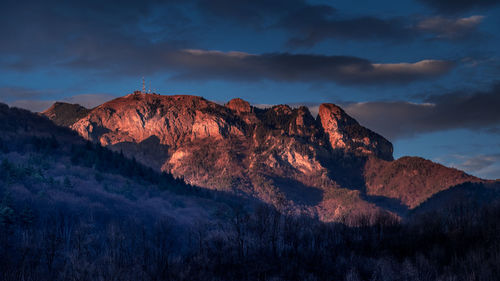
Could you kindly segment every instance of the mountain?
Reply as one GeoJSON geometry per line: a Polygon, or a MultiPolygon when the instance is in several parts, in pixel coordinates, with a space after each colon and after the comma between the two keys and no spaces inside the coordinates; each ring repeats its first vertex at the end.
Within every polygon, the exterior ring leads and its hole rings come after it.
{"type": "Polygon", "coordinates": [[[50,118],[54,123],[60,126],[71,126],[75,122],[80,119],[86,116],[90,111],[90,110],[84,107],[77,104],[71,104],[60,102],[56,102],[49,108],[41,113],[41,114],[46,116],[50,118]]]}
{"type": "Polygon", "coordinates": [[[223,106],[196,96],[181,95],[169,96],[135,92],[103,104],[87,111],[70,106],[54,106],[41,114],[61,124],[61,120],[69,120],[66,124],[84,138],[125,154],[158,171],[165,171],[183,179],[188,183],[210,189],[227,191],[247,197],[259,199],[285,211],[306,213],[316,216],[325,221],[337,220],[349,216],[370,215],[384,211],[403,216],[436,194],[465,182],[482,182],[482,180],[455,169],[450,168],[416,157],[404,157],[394,161],[392,144],[382,136],[362,126],[335,104],[321,104],[317,118],[313,117],[306,107],[293,108],[287,105],[278,105],[264,109],[254,107],[242,99],[233,99],[223,106]]]}
{"type": "MultiPolygon", "coordinates": [[[[168,220],[181,229],[187,225],[198,221],[217,220],[216,213],[229,208],[227,203],[234,201],[231,196],[201,189],[187,184],[167,173],[160,173],[123,155],[87,141],[71,130],[65,127],[58,126],[46,118],[22,109],[12,108],[0,103],[0,226],[4,226],[9,217],[14,221],[22,218],[23,209],[28,209],[37,215],[39,220],[47,219],[53,210],[62,210],[67,216],[92,217],[97,213],[102,220],[113,220],[120,216],[137,219],[148,225],[160,220],[168,220]],[[11,210],[12,216],[5,212],[6,207],[11,210]],[[223,199],[215,201],[214,196],[223,199]]],[[[79,114],[81,110],[66,110],[79,108],[75,106],[59,105],[51,108],[56,112],[61,109],[65,115],[69,112],[79,114]]]]}
{"type": "MultiPolygon", "coordinates": [[[[262,128],[260,138],[269,143],[256,143],[230,161],[250,161],[246,157],[270,157],[269,150],[275,153],[274,159],[290,153],[307,153],[297,149],[297,142],[311,150],[329,179],[321,188],[310,187],[317,179],[310,177],[311,185],[298,186],[298,172],[278,178],[274,174],[292,164],[280,163],[275,167],[257,166],[248,177],[262,193],[255,196],[235,187],[236,195],[185,184],[183,180],[141,164],[133,158],[84,139],[73,130],[56,125],[47,118],[27,111],[0,104],[0,257],[0,279],[5,280],[126,280],[313,280],[412,280],[470,279],[495,280],[498,262],[499,240],[500,223],[498,219],[500,182],[486,182],[420,158],[406,157],[397,160],[381,159],[368,150],[354,145],[352,130],[341,127],[346,123],[359,132],[373,134],[344,116],[346,122],[337,122],[338,130],[353,138],[323,132],[320,118],[309,118],[306,108],[292,109],[283,105],[276,108],[302,115],[306,129],[285,120],[275,121],[274,109],[259,110],[240,100],[233,100],[226,107],[216,106],[216,110],[229,109],[225,121],[245,129],[239,145],[255,134],[256,127],[244,127],[245,121],[275,124],[275,129],[262,128]],[[284,195],[280,211],[247,197],[265,198],[265,194],[284,195]],[[406,221],[402,222],[392,214],[402,214],[405,208],[412,208],[406,221]],[[335,151],[330,144],[332,137],[345,143],[335,151]],[[284,122],[294,133],[281,133],[284,122]],[[231,113],[244,114],[243,118],[229,119],[231,113]],[[475,271],[471,272],[469,262],[477,259],[475,271]],[[469,179],[476,180],[451,187],[447,186],[469,179]],[[333,219],[346,223],[326,223],[319,221],[333,219]],[[306,213],[302,215],[286,214],[287,210],[306,213]],[[272,114],[270,119],[262,118],[266,114],[272,114]],[[371,217],[355,216],[369,213],[371,217]]],[[[177,146],[187,148],[188,141],[170,146],[160,144],[159,137],[149,137],[139,143],[118,143],[107,146],[125,145],[131,155],[151,156],[155,144],[175,154],[177,146]]],[[[236,143],[230,134],[218,139],[205,136],[205,154],[199,157],[211,161],[227,154],[217,154],[226,145],[236,143]]],[[[201,143],[194,137],[192,148],[201,143]]],[[[209,116],[220,116],[213,108],[209,116]]]]}

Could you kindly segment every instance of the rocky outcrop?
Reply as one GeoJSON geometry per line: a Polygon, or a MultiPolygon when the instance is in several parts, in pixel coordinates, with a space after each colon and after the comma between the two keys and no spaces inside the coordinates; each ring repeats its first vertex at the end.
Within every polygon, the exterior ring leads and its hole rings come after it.
{"type": "Polygon", "coordinates": [[[112,145],[122,142],[133,142],[138,143],[153,136],[159,138],[161,144],[172,147],[176,147],[186,142],[205,138],[222,139],[232,135],[238,136],[243,134],[237,124],[231,123],[221,116],[212,113],[222,107],[197,96],[162,96],[158,95],[134,93],[111,101],[97,107],[89,114],[71,126],[76,131],[86,139],[99,142],[104,145],[112,145]]]}
{"type": "Polygon", "coordinates": [[[246,113],[250,113],[252,112],[252,108],[250,105],[250,103],[239,98],[235,98],[235,99],[230,100],[225,106],[238,114],[246,113]]]}
{"type": "MultiPolygon", "coordinates": [[[[75,122],[68,122],[69,126],[85,138],[120,151],[155,169],[170,172],[175,176],[184,178],[189,183],[208,188],[233,192],[246,196],[255,197],[286,211],[303,212],[316,215],[327,222],[351,214],[372,214],[381,210],[392,211],[384,205],[369,199],[379,196],[400,202],[411,209],[437,192],[472,178],[459,171],[455,173],[438,173],[448,178],[435,184],[431,181],[419,178],[429,176],[423,172],[430,163],[421,163],[424,167],[415,174],[411,165],[390,165],[403,162],[392,161],[392,144],[381,136],[362,126],[335,104],[321,104],[317,118],[313,117],[307,107],[293,108],[287,105],[278,105],[265,109],[253,107],[243,99],[233,99],[223,106],[196,96],[179,95],[167,96],[137,92],[103,104],[89,111],[75,122]],[[398,180],[386,179],[385,174],[398,173],[398,180]],[[407,189],[397,183],[407,183],[407,189]],[[410,193],[416,200],[408,199],[410,193]]],[[[60,111],[51,109],[43,113],[52,120],[61,120],[60,111]]]]}
{"type": "Polygon", "coordinates": [[[354,119],[348,115],[339,107],[333,104],[321,104],[319,108],[319,119],[324,130],[327,135],[332,148],[351,151],[357,153],[367,155],[373,155],[379,158],[387,160],[392,160],[393,148],[391,143],[381,136],[362,126],[354,119]]]}

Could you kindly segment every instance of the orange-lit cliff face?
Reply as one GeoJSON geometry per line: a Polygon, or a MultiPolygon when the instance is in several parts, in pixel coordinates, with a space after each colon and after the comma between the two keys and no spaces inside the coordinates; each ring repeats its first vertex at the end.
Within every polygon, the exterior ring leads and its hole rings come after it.
{"type": "Polygon", "coordinates": [[[98,141],[104,145],[114,144],[126,141],[140,142],[152,136],[158,137],[161,144],[172,146],[182,146],[183,142],[207,139],[250,138],[255,132],[256,128],[264,129],[270,132],[277,129],[285,136],[291,136],[312,137],[311,141],[321,143],[330,142],[331,149],[354,152],[365,155],[373,155],[385,159],[392,159],[392,145],[382,137],[361,126],[341,109],[333,104],[321,104],[319,115],[319,121],[316,121],[305,107],[293,109],[285,105],[279,105],[267,110],[261,110],[250,106],[248,102],[238,99],[233,99],[224,106],[208,101],[200,97],[183,95],[175,96],[165,96],[149,94],[132,94],[110,101],[94,109],[88,114],[70,126],[89,140],[98,141]],[[328,137],[314,139],[319,133],[328,137]]]}
{"type": "MultiPolygon", "coordinates": [[[[318,118],[314,118],[306,107],[292,108],[286,105],[279,105],[266,109],[259,109],[240,99],[233,99],[224,106],[196,96],[178,95],[174,96],[134,93],[105,103],[89,111],[69,126],[85,138],[123,152],[156,169],[168,171],[192,184],[214,189],[233,191],[244,195],[257,197],[278,207],[318,214],[322,220],[331,220],[351,213],[372,213],[387,206],[369,200],[369,196],[383,196],[401,201],[405,208],[414,208],[435,193],[465,181],[476,179],[461,172],[429,162],[417,165],[406,165],[408,161],[421,163],[417,158],[409,158],[404,165],[398,165],[399,161],[392,161],[392,144],[381,136],[362,126],[335,104],[324,104],[320,106],[318,118]],[[422,176],[426,176],[425,189],[411,184],[422,176]],[[438,176],[446,178],[433,185],[432,180],[438,176]],[[415,200],[407,199],[409,193],[415,193],[415,200]],[[438,169],[426,169],[430,164],[441,167],[438,169]],[[409,181],[407,189],[397,184],[409,181]]],[[[56,108],[44,113],[50,118],[55,120],[59,114],[56,108]]]]}

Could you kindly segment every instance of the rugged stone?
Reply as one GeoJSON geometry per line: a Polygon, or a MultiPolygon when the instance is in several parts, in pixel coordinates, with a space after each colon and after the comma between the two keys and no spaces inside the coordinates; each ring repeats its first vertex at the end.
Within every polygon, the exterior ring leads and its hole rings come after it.
{"type": "Polygon", "coordinates": [[[221,116],[211,114],[215,110],[220,110],[221,106],[196,96],[165,96],[135,93],[111,101],[97,107],[89,114],[71,126],[75,130],[86,139],[100,142],[104,145],[112,145],[122,142],[132,142],[139,143],[152,136],[159,138],[161,144],[173,147],[178,146],[185,142],[205,138],[222,139],[232,135],[238,136],[243,134],[237,124],[230,124],[221,116]]]}
{"type": "Polygon", "coordinates": [[[251,113],[252,109],[252,108],[249,103],[249,102],[243,100],[239,98],[235,98],[235,99],[230,100],[225,106],[230,109],[239,114],[246,113],[251,113]]]}
{"type": "MultiPolygon", "coordinates": [[[[362,126],[335,104],[321,104],[316,120],[306,107],[293,108],[287,105],[279,105],[266,109],[259,109],[240,99],[233,99],[223,106],[196,96],[178,95],[174,96],[134,93],[103,104],[89,111],[82,117],[75,113],[76,122],[70,122],[70,127],[85,138],[125,153],[153,168],[170,172],[192,184],[207,188],[234,192],[245,196],[256,197],[283,210],[295,212],[305,212],[329,221],[348,215],[371,214],[382,209],[402,216],[401,210],[394,210],[384,203],[370,198],[378,196],[399,201],[404,208],[411,209],[436,193],[459,183],[476,179],[459,171],[448,173],[449,168],[432,169],[428,171],[427,167],[435,164],[428,162],[418,162],[422,167],[416,170],[410,165],[390,164],[403,162],[392,161],[392,144],[381,136],[362,126]],[[407,199],[410,194],[420,194],[413,200],[407,199]],[[411,184],[407,182],[423,183],[421,194],[419,184],[411,184]],[[397,184],[408,183],[408,190],[397,184]],[[446,177],[436,182],[436,177],[446,177]]],[[[49,110],[43,113],[52,120],[60,120],[59,110],[49,110]]]]}
{"type": "Polygon", "coordinates": [[[319,113],[318,117],[325,132],[328,136],[332,149],[337,149],[346,150],[366,155],[373,155],[379,158],[387,160],[392,160],[393,148],[391,143],[381,136],[362,126],[354,119],[348,115],[339,107],[333,104],[321,104],[319,108],[319,113]]]}

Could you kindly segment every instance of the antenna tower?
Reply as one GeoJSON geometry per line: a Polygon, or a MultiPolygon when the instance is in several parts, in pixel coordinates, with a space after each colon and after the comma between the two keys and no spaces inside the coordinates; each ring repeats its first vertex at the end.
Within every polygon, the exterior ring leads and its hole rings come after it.
{"type": "Polygon", "coordinates": [[[142,79],[142,93],[146,93],[145,82],[144,76],[142,79]]]}

